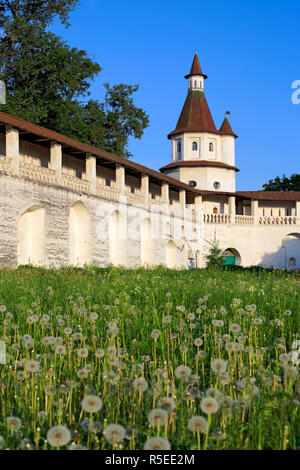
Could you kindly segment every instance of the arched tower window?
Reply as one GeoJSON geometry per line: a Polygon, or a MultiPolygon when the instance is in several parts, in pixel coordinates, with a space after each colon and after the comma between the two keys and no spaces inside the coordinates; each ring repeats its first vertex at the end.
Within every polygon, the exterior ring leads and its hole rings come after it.
{"type": "Polygon", "coordinates": [[[197,142],[193,142],[192,146],[192,150],[195,151],[199,150],[198,149],[198,145],[197,142]]]}
{"type": "Polygon", "coordinates": [[[214,207],[213,212],[213,214],[218,214],[218,208],[216,207],[214,207]]]}
{"type": "Polygon", "coordinates": [[[214,151],[214,147],[213,143],[209,143],[209,151],[212,152],[214,151]]]}

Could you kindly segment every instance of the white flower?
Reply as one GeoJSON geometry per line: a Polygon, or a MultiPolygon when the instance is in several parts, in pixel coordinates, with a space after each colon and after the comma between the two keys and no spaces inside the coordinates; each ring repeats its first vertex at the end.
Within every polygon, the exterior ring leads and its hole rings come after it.
{"type": "Polygon", "coordinates": [[[158,339],[160,335],[160,331],[158,330],[153,330],[151,333],[151,338],[155,340],[156,340],[158,339]]]}
{"type": "Polygon", "coordinates": [[[55,350],[57,354],[61,355],[65,354],[66,350],[66,347],[63,345],[57,345],[55,350]]]}
{"type": "Polygon", "coordinates": [[[79,348],[77,351],[77,353],[78,357],[83,358],[87,358],[88,356],[88,350],[85,346],[84,348],[79,348]]]}
{"type": "Polygon", "coordinates": [[[295,350],[295,349],[300,348],[300,340],[295,340],[292,344],[291,348],[295,350]]]}
{"type": "Polygon", "coordinates": [[[158,404],[161,408],[167,411],[173,411],[175,408],[175,402],[172,398],[168,397],[163,397],[165,398],[161,398],[158,404]]]}
{"type": "Polygon", "coordinates": [[[148,386],[148,384],[144,377],[139,377],[135,379],[133,383],[133,387],[139,392],[143,392],[147,390],[148,386]]]}
{"type": "Polygon", "coordinates": [[[19,430],[21,428],[22,422],[20,418],[16,417],[7,417],[6,420],[7,426],[13,431],[19,430]]]}
{"type": "Polygon", "coordinates": [[[34,373],[39,371],[40,367],[40,363],[37,361],[31,360],[27,360],[25,364],[25,369],[30,372],[32,372],[34,373]]]}
{"type": "Polygon", "coordinates": [[[188,378],[189,377],[191,373],[191,369],[187,366],[178,366],[175,370],[175,374],[177,378],[182,379],[188,378]]]}
{"type": "Polygon", "coordinates": [[[230,326],[230,331],[231,331],[236,334],[238,334],[241,330],[241,326],[239,324],[233,323],[230,326]]]}
{"type": "Polygon", "coordinates": [[[105,353],[106,352],[102,349],[98,349],[95,351],[95,355],[97,358],[101,358],[104,357],[105,353]]]}
{"type": "Polygon", "coordinates": [[[98,397],[94,395],[88,395],[84,397],[81,403],[81,407],[86,411],[90,413],[95,413],[101,409],[103,405],[103,404],[102,400],[98,397]]]}
{"type": "Polygon", "coordinates": [[[105,429],[103,433],[105,437],[109,443],[115,444],[121,441],[125,438],[125,430],[123,426],[116,424],[109,424],[105,429]]]}
{"type": "Polygon", "coordinates": [[[219,407],[218,403],[216,399],[212,397],[205,397],[207,398],[203,398],[200,404],[201,409],[204,413],[208,414],[212,414],[217,413],[219,407]]]}
{"type": "Polygon", "coordinates": [[[51,446],[56,447],[65,446],[71,439],[71,434],[68,428],[62,425],[63,426],[55,426],[48,430],[47,435],[47,440],[51,446]]]}
{"type": "Polygon", "coordinates": [[[158,408],[151,411],[150,412],[148,415],[148,419],[149,423],[153,426],[161,426],[165,424],[167,422],[168,418],[168,413],[163,409],[158,408]]]}
{"type": "Polygon", "coordinates": [[[196,433],[200,433],[198,432],[205,433],[207,430],[208,424],[206,419],[204,417],[200,416],[195,416],[190,419],[188,423],[188,428],[191,432],[196,433]]]}
{"type": "Polygon", "coordinates": [[[225,372],[227,367],[227,361],[225,361],[221,359],[215,359],[212,363],[211,365],[211,369],[217,374],[221,374],[225,372]]]}
{"type": "Polygon", "coordinates": [[[144,446],[144,450],[170,450],[171,448],[169,441],[161,437],[151,437],[145,442],[144,446]]]}

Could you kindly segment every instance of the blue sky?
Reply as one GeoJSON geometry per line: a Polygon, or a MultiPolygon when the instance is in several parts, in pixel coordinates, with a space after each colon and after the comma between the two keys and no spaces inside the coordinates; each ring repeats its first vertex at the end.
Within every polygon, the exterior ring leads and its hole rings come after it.
{"type": "Polygon", "coordinates": [[[134,156],[134,161],[155,169],[170,162],[170,142],[166,137],[175,127],[187,93],[187,82],[183,77],[189,71],[196,49],[203,72],[209,76],[206,82],[206,95],[216,126],[220,126],[227,110],[231,111],[230,121],[234,132],[240,137],[236,142],[236,165],[241,170],[237,177],[237,190],[260,190],[263,183],[278,175],[300,172],[300,106],[292,103],[292,82],[300,79],[299,42],[300,20],[300,3],[296,1],[268,0],[210,0],[206,2],[159,0],[146,1],[130,0],[124,1],[81,0],[81,4],[70,16],[71,27],[67,29],[57,23],[50,29],[65,39],[69,45],[85,49],[90,57],[98,62],[103,69],[91,86],[92,98],[104,100],[103,83],[108,82],[112,85],[118,83],[139,84],[140,88],[134,101],[150,115],[150,125],[140,140],[130,139],[130,150],[134,156]]]}

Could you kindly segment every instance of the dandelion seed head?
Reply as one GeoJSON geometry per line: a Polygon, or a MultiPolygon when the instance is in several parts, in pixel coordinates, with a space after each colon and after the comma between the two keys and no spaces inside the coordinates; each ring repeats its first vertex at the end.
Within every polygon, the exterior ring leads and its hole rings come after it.
{"type": "Polygon", "coordinates": [[[208,423],[206,419],[204,417],[200,416],[195,416],[191,418],[188,423],[188,428],[191,432],[196,433],[204,433],[206,432],[208,427],[208,423]]]}
{"type": "Polygon", "coordinates": [[[95,413],[99,411],[102,408],[103,404],[102,400],[98,397],[94,395],[86,395],[81,402],[81,405],[82,409],[89,413],[95,413]]]}
{"type": "Polygon", "coordinates": [[[144,446],[144,450],[170,450],[171,448],[170,442],[167,440],[161,437],[151,437],[145,442],[144,446]]]}
{"type": "Polygon", "coordinates": [[[51,446],[55,447],[59,447],[64,446],[70,442],[71,438],[71,434],[69,430],[66,426],[60,425],[62,426],[55,426],[51,428],[47,431],[47,440],[51,446]]]}
{"type": "Polygon", "coordinates": [[[121,441],[125,438],[125,428],[119,424],[115,424],[113,423],[114,424],[109,424],[105,429],[103,433],[108,442],[112,444],[116,444],[121,441]]]}
{"type": "Polygon", "coordinates": [[[166,423],[168,419],[168,415],[167,411],[161,408],[156,408],[158,409],[151,410],[149,414],[148,415],[148,420],[151,426],[162,426],[166,423]]]}
{"type": "Polygon", "coordinates": [[[202,411],[207,414],[214,414],[218,412],[219,406],[218,402],[215,398],[211,397],[206,397],[201,400],[200,406],[202,411]]]}

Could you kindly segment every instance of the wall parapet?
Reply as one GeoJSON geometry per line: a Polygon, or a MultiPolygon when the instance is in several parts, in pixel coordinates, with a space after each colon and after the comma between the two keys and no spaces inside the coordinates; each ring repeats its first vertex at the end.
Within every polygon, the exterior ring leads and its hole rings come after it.
{"type": "Polygon", "coordinates": [[[20,165],[19,176],[28,179],[49,184],[51,185],[55,185],[56,183],[56,174],[55,170],[50,169],[38,166],[31,165],[27,163],[21,162],[20,165]]]}
{"type": "Polygon", "coordinates": [[[11,173],[12,165],[12,159],[8,157],[2,156],[1,155],[0,162],[0,172],[3,173],[8,174],[6,173],[11,173]]]}
{"type": "Polygon", "coordinates": [[[270,217],[259,217],[258,220],[258,224],[263,225],[296,225],[300,224],[300,218],[293,216],[281,216],[275,217],[277,216],[274,216],[270,217]]]}
{"type": "Polygon", "coordinates": [[[256,217],[252,216],[238,215],[234,216],[225,214],[203,214],[203,222],[210,224],[227,224],[250,225],[300,225],[300,217],[293,216],[263,217],[256,217]]]}
{"type": "Polygon", "coordinates": [[[235,223],[238,224],[243,224],[241,225],[250,224],[255,224],[255,220],[254,216],[236,215],[235,218],[235,223]]]}
{"type": "MultiPolygon", "coordinates": [[[[198,224],[201,220],[205,224],[247,225],[264,226],[272,225],[275,226],[300,225],[300,217],[296,216],[261,216],[230,214],[219,214],[205,213],[199,217],[198,207],[204,208],[202,204],[188,204],[184,201],[181,202],[170,199],[169,204],[160,197],[153,198],[151,194],[146,193],[142,195],[125,191],[124,195],[127,199],[128,204],[137,206],[164,210],[168,208],[174,215],[183,217],[186,210],[189,218],[198,224]]],[[[42,166],[33,165],[29,163],[20,161],[18,178],[32,181],[49,186],[65,188],[77,193],[91,195],[114,201],[119,201],[121,194],[120,189],[112,186],[103,185],[98,183],[94,189],[91,182],[85,179],[69,175],[63,172],[61,173],[61,177],[58,182],[57,176],[57,172],[53,169],[42,166]]],[[[0,173],[15,177],[12,158],[2,155],[0,157],[0,173]]]]}
{"type": "Polygon", "coordinates": [[[208,223],[225,224],[230,224],[232,219],[231,216],[232,215],[222,214],[205,214],[204,213],[203,218],[204,223],[208,223]]]}

